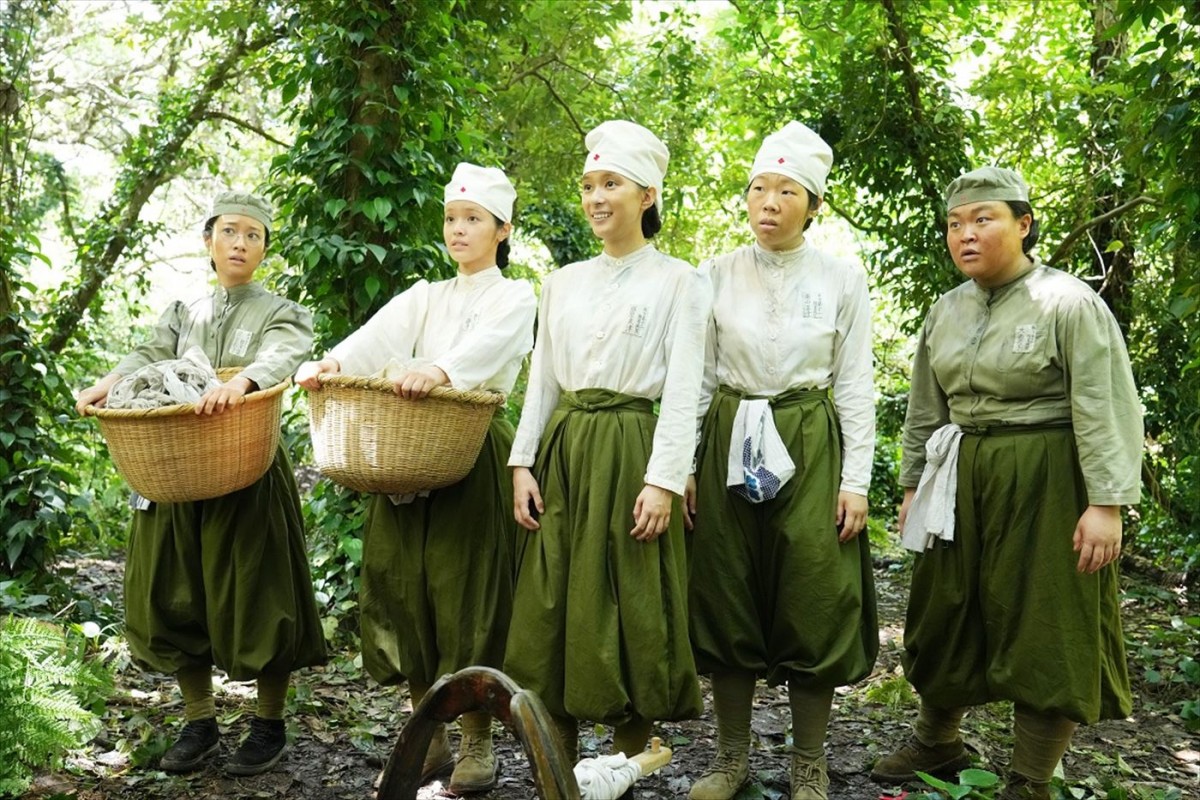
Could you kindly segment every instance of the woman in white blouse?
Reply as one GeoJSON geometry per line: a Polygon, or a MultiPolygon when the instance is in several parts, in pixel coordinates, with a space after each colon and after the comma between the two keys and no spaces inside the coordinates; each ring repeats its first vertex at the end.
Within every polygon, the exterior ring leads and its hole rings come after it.
{"type": "Polygon", "coordinates": [[[615,725],[613,751],[632,755],[643,750],[653,721],[696,717],[703,708],[687,633],[686,564],[679,500],[690,472],[703,364],[703,335],[710,304],[707,285],[689,264],[662,254],[646,242],[660,229],[661,190],[669,153],[653,133],[629,121],[608,121],[589,132],[581,186],[583,211],[605,250],[600,256],[561,268],[543,280],[538,328],[525,403],[512,453],[515,517],[529,531],[519,572],[504,670],[524,687],[536,691],[553,716],[572,762],[578,756],[577,719],[615,725]]]}
{"type": "Polygon", "coordinates": [[[832,157],[829,145],[803,124],[794,121],[765,139],[751,169],[746,204],[756,242],[702,264],[700,272],[710,278],[715,299],[708,329],[696,517],[690,553],[690,601],[692,640],[699,672],[711,675],[719,731],[717,760],[691,790],[691,800],[731,799],[747,778],[751,706],[757,677],[788,686],[793,728],[791,789],[794,800],[826,799],[828,780],[823,747],[835,687],[863,678],[873,666],[878,647],[874,591],[865,525],[874,436],[870,305],[865,272],[859,264],[815,250],[804,237],[820,203],[832,157]]]}
{"type": "MultiPolygon", "coordinates": [[[[512,487],[505,466],[513,436],[513,427],[499,412],[493,419],[476,465],[462,481],[424,496],[374,497],[364,531],[361,608],[363,662],[371,676],[384,685],[408,681],[414,707],[439,677],[471,665],[501,667],[511,611],[517,530],[507,510],[512,487]]],[[[385,374],[394,380],[396,394],[409,399],[424,398],[435,386],[510,392],[531,344],[536,301],[528,281],[505,279],[499,270],[507,265],[514,189],[502,170],[460,163],[445,190],[444,241],[459,270],[454,279],[432,283],[422,280],[395,298],[321,360],[301,366],[295,381],[309,390],[319,390],[318,375],[340,372],[355,375],[385,374]]],[[[425,760],[422,782],[454,766],[449,788],[456,793],[483,791],[495,785],[498,766],[492,751],[490,714],[472,711],[461,718],[462,739],[457,761],[449,746],[444,726],[433,740],[425,760]]]]}

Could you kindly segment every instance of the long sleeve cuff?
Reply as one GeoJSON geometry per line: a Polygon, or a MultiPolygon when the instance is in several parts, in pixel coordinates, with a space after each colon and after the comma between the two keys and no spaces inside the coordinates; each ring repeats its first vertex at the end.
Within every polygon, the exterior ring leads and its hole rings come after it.
{"type": "Polygon", "coordinates": [[[683,496],[686,486],[686,478],[681,482],[658,474],[647,473],[644,478],[644,482],[649,485],[653,485],[671,492],[677,495],[683,496]]]}

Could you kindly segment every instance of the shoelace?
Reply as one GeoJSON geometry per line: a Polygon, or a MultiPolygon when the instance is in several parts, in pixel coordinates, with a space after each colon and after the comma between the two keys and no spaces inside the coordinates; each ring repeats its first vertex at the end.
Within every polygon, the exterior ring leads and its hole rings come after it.
{"type": "Polygon", "coordinates": [[[460,746],[460,758],[470,758],[483,761],[489,756],[485,743],[486,739],[482,736],[477,737],[473,736],[464,736],[460,746]]]}
{"type": "Polygon", "coordinates": [[[274,743],[278,737],[267,724],[260,724],[257,720],[251,723],[250,733],[243,746],[250,746],[269,745],[274,743]]]}
{"type": "Polygon", "coordinates": [[[819,788],[820,780],[823,772],[819,761],[800,761],[796,763],[796,771],[795,780],[802,781],[798,786],[793,786],[793,790],[802,786],[806,788],[819,788]]]}
{"type": "Polygon", "coordinates": [[[711,770],[709,774],[723,774],[731,776],[736,776],[740,774],[742,770],[742,766],[739,760],[733,755],[719,752],[711,770]]]}
{"type": "Polygon", "coordinates": [[[189,722],[183,729],[180,734],[178,741],[181,743],[186,740],[197,739],[195,740],[206,741],[211,735],[211,727],[201,722],[189,722]]]}

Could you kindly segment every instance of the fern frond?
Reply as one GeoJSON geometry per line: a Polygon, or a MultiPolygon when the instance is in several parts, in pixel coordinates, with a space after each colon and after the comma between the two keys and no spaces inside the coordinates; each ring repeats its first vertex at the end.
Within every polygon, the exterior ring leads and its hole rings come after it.
{"type": "Polygon", "coordinates": [[[104,685],[102,664],[100,672],[69,647],[62,630],[44,621],[8,616],[0,620],[0,795],[20,794],[29,786],[34,770],[57,764],[68,750],[83,746],[101,727],[98,717],[80,706],[80,697],[104,685]]]}

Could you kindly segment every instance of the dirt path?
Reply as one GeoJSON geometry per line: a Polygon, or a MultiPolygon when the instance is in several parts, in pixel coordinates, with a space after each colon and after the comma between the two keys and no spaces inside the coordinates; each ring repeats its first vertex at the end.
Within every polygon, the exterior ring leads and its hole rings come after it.
{"type": "MultiPolygon", "coordinates": [[[[370,800],[371,786],[410,708],[406,692],[375,687],[344,652],[328,667],[298,675],[289,707],[290,750],[276,770],[254,778],[230,779],[219,769],[253,714],[252,685],[228,683],[219,686],[217,701],[224,740],[222,754],[203,771],[180,777],[156,771],[152,765],[180,724],[182,705],[171,681],[127,666],[119,672],[117,690],[108,708],[105,731],[86,752],[73,754],[67,771],[41,778],[28,800],[69,797],[79,800],[182,800],[186,798],[286,798],[290,800],[370,800]]],[[[1187,680],[1189,656],[1195,656],[1199,622],[1178,593],[1126,581],[1125,619],[1138,701],[1133,719],[1082,728],[1064,764],[1072,798],[1079,800],[1169,800],[1200,797],[1200,737],[1189,731],[1178,712],[1200,694],[1200,686],[1187,680]]],[[[876,575],[880,603],[881,653],[875,672],[859,685],[838,693],[827,746],[831,779],[830,800],[870,800],[899,793],[900,787],[877,786],[867,778],[872,762],[907,737],[916,701],[900,674],[899,655],[907,581],[897,562],[881,563],[876,575]]],[[[787,798],[789,725],[786,690],[759,685],[753,715],[752,780],[738,799],[787,798]]],[[[637,800],[681,799],[715,753],[715,727],[710,714],[698,720],[661,726],[656,732],[675,752],[671,765],[639,782],[632,795],[637,800]]],[[[982,768],[999,771],[1007,764],[1011,709],[999,704],[971,712],[963,731],[982,768]]],[[[500,785],[481,800],[527,800],[535,795],[520,745],[497,728],[497,748],[502,764],[500,785]]],[[[77,584],[103,592],[119,585],[119,563],[93,561],[80,570],[77,584]]],[[[585,729],[581,741],[584,756],[608,752],[610,729],[585,729]]],[[[421,800],[450,796],[435,782],[421,789],[421,800]]]]}

